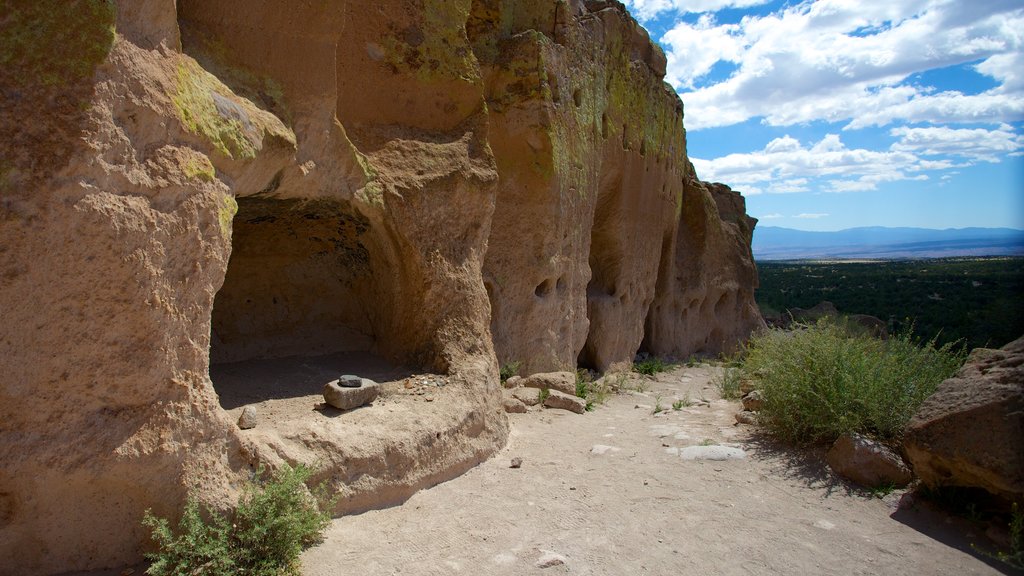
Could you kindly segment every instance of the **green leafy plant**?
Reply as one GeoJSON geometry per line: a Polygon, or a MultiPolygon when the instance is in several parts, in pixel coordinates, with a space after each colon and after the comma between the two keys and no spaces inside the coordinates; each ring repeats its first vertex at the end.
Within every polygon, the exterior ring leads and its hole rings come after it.
{"type": "Polygon", "coordinates": [[[661,396],[657,395],[655,399],[655,405],[653,409],[652,414],[657,414],[665,410],[664,406],[661,403],[661,396]]]}
{"type": "Polygon", "coordinates": [[[961,365],[965,356],[963,349],[955,350],[950,343],[937,348],[934,340],[921,345],[908,334],[901,334],[884,341],[862,334],[852,334],[841,325],[827,320],[791,331],[769,330],[755,337],[748,346],[743,362],[743,372],[756,379],[765,401],[758,420],[773,434],[786,441],[800,443],[831,442],[844,433],[857,432],[888,441],[899,440],[910,417],[942,381],[952,375],[961,365]]]}
{"type": "Polygon", "coordinates": [[[538,393],[538,403],[543,404],[549,396],[550,392],[548,388],[541,388],[538,393]]]}
{"type": "Polygon", "coordinates": [[[323,484],[313,494],[305,487],[312,471],[301,465],[295,467],[285,466],[265,481],[262,469],[258,470],[253,481],[247,484],[231,519],[209,510],[204,514],[194,496],[189,496],[176,531],[171,529],[168,520],[157,517],[148,509],[143,519],[143,525],[151,530],[159,551],[148,556],[153,563],[146,573],[152,576],[190,576],[196,574],[216,576],[240,574],[259,576],[291,576],[299,574],[298,556],[303,549],[319,541],[329,522],[333,500],[326,497],[323,484]]]}
{"type": "Polygon", "coordinates": [[[658,373],[670,370],[673,366],[673,364],[666,362],[659,358],[652,356],[640,361],[634,362],[633,367],[633,371],[645,375],[652,376],[658,373]]]}
{"type": "Polygon", "coordinates": [[[513,376],[517,375],[521,366],[521,362],[517,361],[509,362],[501,366],[499,372],[501,382],[503,383],[513,376]]]}
{"type": "Polygon", "coordinates": [[[575,390],[576,397],[587,398],[590,390],[590,378],[589,374],[586,370],[580,369],[576,371],[575,390]]]}
{"type": "Polygon", "coordinates": [[[722,398],[727,399],[738,399],[741,395],[741,370],[735,367],[730,366],[726,366],[713,378],[713,383],[718,390],[722,398]]]}
{"type": "Polygon", "coordinates": [[[894,483],[890,482],[877,486],[868,488],[868,492],[872,497],[881,499],[895,491],[896,487],[894,483]]]}
{"type": "Polygon", "coordinates": [[[673,402],[672,407],[673,411],[678,411],[685,407],[689,407],[692,403],[690,399],[689,393],[685,393],[683,398],[677,400],[673,402]]]}

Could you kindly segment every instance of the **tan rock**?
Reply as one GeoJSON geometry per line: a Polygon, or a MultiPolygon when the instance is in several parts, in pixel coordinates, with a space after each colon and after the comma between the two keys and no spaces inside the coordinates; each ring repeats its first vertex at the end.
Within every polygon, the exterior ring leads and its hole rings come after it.
{"type": "Polygon", "coordinates": [[[243,430],[255,428],[258,422],[258,415],[254,407],[250,406],[246,406],[243,410],[237,422],[238,427],[243,430]]]}
{"type": "Polygon", "coordinates": [[[964,366],[955,376],[943,382],[922,405],[909,423],[904,439],[904,448],[916,474],[925,484],[933,487],[944,486],[978,487],[1011,501],[1020,501],[1024,496],[1024,452],[1021,441],[1024,436],[1024,336],[998,350],[974,349],[964,366]]]}
{"type": "Polygon", "coordinates": [[[826,455],[826,459],[830,467],[838,474],[856,483],[869,488],[890,485],[903,488],[912,480],[913,476],[910,470],[899,454],[882,444],[857,434],[846,434],[837,439],[826,455]]]}
{"type": "MultiPolygon", "coordinates": [[[[15,573],[56,573],[135,563],[150,543],[138,520],[146,509],[173,518],[190,490],[218,511],[229,509],[253,464],[320,463],[334,491],[345,489],[334,514],[386,505],[461,472],[495,452],[508,438],[497,361],[522,360],[524,374],[586,364],[601,369],[630,361],[638,349],[681,356],[730,346],[750,332],[756,278],[748,249],[753,222],[742,214],[742,197],[698,181],[686,157],[681,102],[663,82],[664,56],[619,3],[492,0],[417,4],[399,0],[307,4],[273,0],[241,9],[229,0],[117,0],[110,10],[4,21],[8,28],[31,27],[34,58],[0,71],[8,99],[0,109],[5,156],[0,172],[0,311],[0,461],[0,558],[15,573]],[[426,397],[414,413],[388,422],[369,409],[327,419],[302,399],[293,419],[277,418],[242,433],[222,403],[231,396],[209,375],[287,365],[290,357],[343,354],[377,358],[447,378],[426,397]]],[[[303,369],[294,367],[273,393],[293,399],[303,369]]]]}
{"type": "Polygon", "coordinates": [[[759,390],[752,390],[745,394],[741,399],[744,409],[748,411],[757,412],[761,410],[764,404],[764,396],[759,390]]]}
{"type": "Polygon", "coordinates": [[[512,391],[512,396],[527,406],[534,406],[540,403],[539,395],[540,391],[533,388],[517,388],[512,391]]]}
{"type": "Polygon", "coordinates": [[[584,399],[554,390],[551,390],[544,402],[545,407],[565,410],[580,414],[585,413],[586,402],[584,399]]]}
{"type": "Polygon", "coordinates": [[[519,383],[522,387],[528,388],[556,390],[570,395],[574,395],[576,390],[576,377],[575,373],[569,372],[552,372],[544,373],[532,374],[523,378],[519,383]]]}
{"type": "Polygon", "coordinates": [[[379,395],[380,387],[377,383],[363,378],[362,386],[356,387],[343,387],[336,381],[329,382],[323,386],[323,395],[325,402],[335,408],[342,410],[350,410],[373,402],[379,395]]]}

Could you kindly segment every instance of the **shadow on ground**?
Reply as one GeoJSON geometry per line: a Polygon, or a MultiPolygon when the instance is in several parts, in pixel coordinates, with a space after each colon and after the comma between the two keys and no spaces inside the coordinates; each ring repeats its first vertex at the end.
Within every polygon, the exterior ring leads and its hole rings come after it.
{"type": "Polygon", "coordinates": [[[378,357],[365,353],[339,353],[312,357],[293,357],[255,360],[233,363],[210,365],[210,376],[223,408],[229,410],[245,405],[271,400],[279,400],[320,394],[324,385],[344,374],[351,374],[381,382],[400,380],[415,374],[411,369],[390,363],[378,357]]]}

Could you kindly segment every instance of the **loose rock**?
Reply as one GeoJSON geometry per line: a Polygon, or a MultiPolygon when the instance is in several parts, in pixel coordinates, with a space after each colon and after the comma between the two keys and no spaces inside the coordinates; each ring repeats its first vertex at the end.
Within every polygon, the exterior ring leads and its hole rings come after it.
{"type": "Polygon", "coordinates": [[[539,397],[539,391],[532,388],[518,388],[512,391],[512,396],[526,406],[535,406],[540,402],[539,397]]]}
{"type": "Polygon", "coordinates": [[[510,464],[510,468],[517,469],[521,467],[522,465],[522,458],[520,457],[514,457],[513,459],[512,457],[510,464]]]}
{"type": "Polygon", "coordinates": [[[746,410],[736,413],[735,418],[738,424],[745,424],[752,425],[757,423],[757,415],[753,412],[746,410]]]}
{"type": "Polygon", "coordinates": [[[575,373],[569,372],[551,372],[549,373],[541,373],[529,375],[521,380],[519,384],[524,387],[540,389],[548,389],[558,391],[570,395],[575,395],[576,377],[575,373]]]}
{"type": "Polygon", "coordinates": [[[513,397],[507,397],[503,399],[503,408],[506,413],[527,413],[527,406],[521,401],[513,397]]]}
{"type": "Polygon", "coordinates": [[[544,552],[534,565],[539,568],[547,568],[555,566],[564,565],[566,562],[566,558],[562,555],[551,552],[544,552]]]}
{"type": "Polygon", "coordinates": [[[743,459],[746,457],[746,453],[742,449],[731,447],[715,445],[707,446],[691,446],[684,448],[680,451],[680,455],[683,460],[700,460],[721,461],[743,459]]]}
{"type": "Polygon", "coordinates": [[[567,410],[582,415],[585,411],[586,404],[584,399],[554,390],[550,390],[547,398],[544,402],[545,407],[567,410]]]}
{"type": "Polygon", "coordinates": [[[245,430],[254,428],[257,424],[257,413],[254,407],[250,406],[246,406],[243,410],[237,422],[238,428],[245,430]]]}
{"type": "Polygon", "coordinates": [[[886,446],[857,434],[846,434],[837,439],[827,454],[826,459],[830,467],[839,475],[863,486],[874,487],[890,484],[900,487],[906,486],[912,479],[912,473],[899,455],[886,446]]]}
{"type": "Polygon", "coordinates": [[[756,412],[762,409],[764,402],[764,397],[760,390],[753,390],[743,396],[742,403],[746,411],[756,412]]]}
{"type": "Polygon", "coordinates": [[[338,381],[331,381],[323,387],[323,395],[327,404],[342,410],[349,410],[369,403],[376,399],[379,394],[379,385],[374,381],[362,378],[360,388],[343,387],[339,386],[338,381]]]}

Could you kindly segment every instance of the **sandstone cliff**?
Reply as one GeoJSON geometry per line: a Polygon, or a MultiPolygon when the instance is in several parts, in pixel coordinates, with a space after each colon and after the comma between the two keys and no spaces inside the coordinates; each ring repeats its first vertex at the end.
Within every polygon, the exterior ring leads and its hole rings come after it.
{"type": "Polygon", "coordinates": [[[399,0],[316,2],[197,0],[14,0],[0,17],[0,142],[0,380],[0,541],[1,573],[52,573],[135,561],[147,542],[138,521],[146,507],[170,516],[194,485],[208,504],[226,507],[253,465],[303,461],[320,466],[318,477],[344,493],[336,513],[393,502],[474,465],[504,443],[507,432],[497,377],[498,362],[520,361],[528,373],[584,365],[602,369],[629,362],[638,350],[674,356],[718,352],[735,344],[760,322],[751,297],[757,280],[748,244],[753,226],[738,193],[699,181],[687,159],[682,104],[663,80],[665,56],[617,2],[566,0],[399,0]],[[376,355],[421,370],[447,375],[451,384],[436,403],[301,421],[275,433],[238,430],[219,403],[209,364],[339,352],[376,355]]]}

